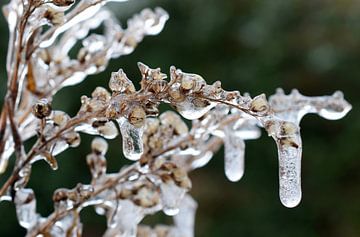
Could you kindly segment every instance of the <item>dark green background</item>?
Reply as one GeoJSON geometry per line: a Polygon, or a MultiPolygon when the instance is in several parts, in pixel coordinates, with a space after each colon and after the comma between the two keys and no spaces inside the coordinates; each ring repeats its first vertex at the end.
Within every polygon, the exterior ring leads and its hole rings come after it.
{"type": "MultiPolygon", "coordinates": [[[[123,23],[129,16],[147,6],[161,6],[169,12],[170,18],[164,30],[159,36],[146,38],[131,55],[112,61],[107,70],[99,75],[89,77],[87,81],[75,87],[66,88],[56,95],[53,107],[67,111],[74,116],[79,107],[81,94],[89,95],[96,86],[107,84],[110,72],[123,68],[131,79],[138,82],[140,76],[135,62],[141,61],[152,67],[160,67],[167,72],[170,65],[175,65],[185,71],[201,74],[209,83],[221,79],[224,89],[234,89],[256,95],[263,92],[270,96],[278,86],[288,92],[293,88],[297,88],[306,95],[319,95],[330,94],[339,89],[352,104],[354,109],[343,119],[338,121],[327,121],[317,116],[309,115],[302,122],[303,153],[302,172],[303,199],[300,205],[293,209],[284,208],[278,199],[277,154],[274,142],[264,134],[261,139],[247,142],[245,175],[239,183],[231,183],[224,178],[222,149],[208,166],[192,173],[193,187],[191,193],[199,204],[196,220],[196,236],[218,237],[223,236],[281,236],[333,237],[342,236],[351,237],[360,236],[360,124],[359,120],[360,62],[360,2],[356,0],[321,1],[281,0],[256,1],[252,0],[199,0],[153,1],[138,0],[125,3],[117,3],[113,8],[123,23]]],[[[70,149],[58,156],[59,170],[54,172],[42,161],[34,165],[30,185],[36,192],[39,212],[45,216],[52,211],[51,195],[55,189],[61,187],[71,188],[79,182],[89,183],[90,177],[85,160],[91,137],[82,135],[83,143],[80,148],[70,149]]],[[[17,224],[13,204],[2,202],[0,206],[0,236],[24,236],[24,230],[17,224]]],[[[83,211],[84,236],[100,236],[105,227],[105,218],[97,216],[91,208],[83,211]]],[[[1,95],[4,95],[6,82],[5,63],[8,33],[5,21],[0,18],[1,95]]],[[[108,156],[109,170],[114,172],[126,162],[121,153],[121,139],[111,141],[108,156]]],[[[158,220],[169,222],[169,218],[161,214],[146,219],[146,223],[153,223],[158,220]]],[[[1,184],[7,174],[0,177],[1,184]]]]}

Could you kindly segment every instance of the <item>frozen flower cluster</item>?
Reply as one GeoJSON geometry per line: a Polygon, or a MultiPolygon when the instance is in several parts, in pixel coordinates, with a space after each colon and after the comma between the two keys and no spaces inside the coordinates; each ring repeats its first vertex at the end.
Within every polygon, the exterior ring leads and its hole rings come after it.
{"type": "Polygon", "coordinates": [[[5,172],[10,158],[14,153],[15,165],[13,171],[0,190],[0,200],[14,203],[19,224],[27,230],[27,236],[81,236],[82,228],[80,213],[82,209],[91,206],[107,219],[107,229],[103,236],[140,237],[192,237],[194,233],[194,221],[197,204],[188,192],[192,185],[188,175],[190,171],[205,166],[223,144],[225,174],[230,181],[239,181],[244,174],[245,140],[260,138],[262,127],[274,140],[278,149],[279,171],[279,193],[281,202],[288,207],[295,207],[301,201],[301,169],[302,147],[299,122],[305,114],[315,113],[327,119],[341,119],[352,108],[339,91],[330,96],[310,97],[302,95],[295,89],[288,96],[280,89],[268,99],[262,94],[254,97],[235,91],[224,91],[219,81],[209,85],[200,75],[185,72],[172,66],[168,74],[139,62],[138,67],[141,74],[140,87],[135,86],[122,69],[112,73],[107,88],[96,87],[90,96],[81,96],[81,108],[74,117],[51,106],[52,97],[63,87],[80,83],[89,75],[104,71],[110,59],[130,54],[144,37],[160,33],[168,17],[167,13],[161,8],[143,10],[128,21],[126,29],[122,28],[111,12],[104,7],[106,0],[12,0],[3,9],[10,31],[9,48],[7,58],[8,88],[0,118],[0,174],[5,172]],[[92,177],[88,184],[79,184],[71,189],[59,188],[53,193],[54,212],[45,218],[36,212],[36,196],[33,190],[27,187],[33,164],[44,159],[54,171],[58,168],[57,155],[67,149],[81,145],[81,132],[94,135],[90,154],[85,158],[92,177]],[[109,148],[106,140],[117,138],[120,134],[122,138],[122,150],[125,158],[134,161],[131,165],[119,168],[119,172],[107,173],[106,153],[109,148]],[[140,224],[144,217],[161,211],[173,218],[174,222],[172,226],[159,225],[152,227],[140,224]],[[34,136],[38,138],[29,151],[24,148],[23,143],[34,136]],[[69,53],[78,41],[82,45],[74,59],[69,53]],[[160,103],[168,104],[175,110],[159,113],[160,103]],[[103,26],[103,33],[97,35],[92,31],[103,26]],[[182,118],[193,121],[190,128],[182,118]]]}

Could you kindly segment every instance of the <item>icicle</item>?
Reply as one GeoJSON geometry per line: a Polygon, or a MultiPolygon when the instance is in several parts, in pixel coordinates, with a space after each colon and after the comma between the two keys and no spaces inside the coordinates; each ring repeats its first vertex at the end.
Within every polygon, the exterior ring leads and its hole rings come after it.
{"type": "Polygon", "coordinates": [[[129,123],[127,119],[125,118],[121,118],[119,119],[118,120],[119,124],[123,142],[123,153],[126,158],[130,160],[139,160],[143,152],[143,142],[142,138],[144,129],[145,128],[141,127],[138,128],[129,123]]]}
{"type": "Polygon", "coordinates": [[[36,201],[34,193],[32,189],[21,189],[16,192],[14,201],[16,206],[16,211],[18,220],[20,225],[23,227],[27,229],[31,229],[37,222],[38,218],[38,214],[36,212],[36,201]]]}
{"type": "Polygon", "coordinates": [[[182,200],[180,205],[180,209],[179,213],[175,216],[174,217],[174,223],[176,227],[176,229],[180,236],[189,237],[193,237],[194,235],[195,216],[197,207],[197,204],[195,200],[189,195],[185,195],[185,196],[182,200]]]}
{"type": "Polygon", "coordinates": [[[174,182],[171,181],[167,183],[163,183],[160,185],[161,193],[161,197],[163,206],[163,210],[165,214],[171,216],[175,215],[179,213],[179,207],[180,203],[186,192],[186,190],[176,185],[174,182]]]}
{"type": "Polygon", "coordinates": [[[232,128],[227,127],[225,130],[224,146],[225,156],[224,154],[225,162],[225,173],[227,177],[230,181],[235,182],[240,180],[244,173],[244,160],[245,144],[243,140],[234,133],[231,129],[232,128]]]}
{"type": "Polygon", "coordinates": [[[300,128],[295,124],[290,122],[282,121],[268,121],[265,126],[269,134],[269,135],[273,137],[277,144],[278,151],[279,169],[279,189],[280,199],[284,206],[291,208],[297,206],[301,200],[302,193],[301,192],[301,165],[302,147],[300,133],[300,128]]]}

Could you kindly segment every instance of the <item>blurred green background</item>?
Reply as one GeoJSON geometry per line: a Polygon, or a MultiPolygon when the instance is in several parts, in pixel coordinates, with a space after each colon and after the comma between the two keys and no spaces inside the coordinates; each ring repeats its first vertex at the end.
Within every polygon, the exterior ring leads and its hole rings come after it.
{"type": "MultiPolygon", "coordinates": [[[[234,89],[256,95],[263,92],[270,96],[278,86],[287,92],[296,87],[305,95],[322,95],[329,94],[341,89],[354,108],[344,119],[337,121],[327,121],[317,116],[309,115],[302,122],[303,153],[302,172],[303,199],[300,205],[293,209],[283,208],[278,197],[277,154],[274,142],[264,134],[261,139],[247,142],[245,175],[239,183],[232,183],[226,180],[223,170],[223,150],[205,167],[192,173],[193,187],[191,193],[199,204],[196,219],[196,236],[218,237],[223,236],[281,236],[333,237],[342,236],[353,237],[360,236],[360,116],[358,108],[360,101],[360,0],[316,0],[312,1],[290,0],[255,1],[251,0],[184,0],[160,1],[136,0],[111,6],[124,24],[128,17],[146,7],[161,6],[169,12],[170,18],[163,32],[155,37],[147,37],[131,55],[112,61],[107,70],[74,87],[66,88],[56,95],[53,107],[75,114],[79,107],[81,94],[89,95],[96,86],[106,86],[111,72],[123,68],[131,79],[138,83],[140,76],[135,62],[141,61],[152,67],[160,67],[167,72],[170,65],[175,65],[185,71],[201,74],[209,83],[221,79],[224,89],[234,89]]],[[[59,169],[54,173],[44,161],[34,164],[30,185],[37,195],[38,211],[45,216],[53,210],[51,198],[54,190],[60,187],[73,188],[78,182],[89,183],[90,175],[84,158],[89,151],[91,136],[82,135],[82,147],[68,150],[58,157],[59,169]]],[[[25,232],[17,223],[14,206],[3,201],[0,205],[0,236],[23,236],[25,232]]],[[[84,236],[100,236],[105,227],[105,219],[96,215],[92,209],[85,209],[82,215],[84,226],[84,236]]],[[[8,33],[4,18],[0,18],[1,90],[1,98],[5,93],[6,77],[5,64],[8,33]]],[[[118,138],[110,142],[110,149],[107,156],[109,171],[115,172],[126,162],[121,153],[121,140],[118,138]]],[[[159,214],[144,221],[152,224],[159,220],[169,223],[169,218],[159,214]]],[[[0,184],[10,174],[0,175],[0,184]]]]}

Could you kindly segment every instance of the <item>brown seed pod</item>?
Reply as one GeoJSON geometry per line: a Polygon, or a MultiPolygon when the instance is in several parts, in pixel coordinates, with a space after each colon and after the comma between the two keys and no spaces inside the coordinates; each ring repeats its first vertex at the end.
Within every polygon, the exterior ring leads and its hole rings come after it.
{"type": "Polygon", "coordinates": [[[33,113],[37,118],[42,119],[49,116],[51,113],[51,105],[47,99],[40,99],[33,107],[33,113]]]}
{"type": "Polygon", "coordinates": [[[251,111],[257,113],[266,113],[269,109],[270,108],[268,102],[267,102],[265,94],[260,94],[262,95],[257,96],[251,101],[250,108],[251,111]]]}
{"type": "Polygon", "coordinates": [[[128,119],[129,123],[138,128],[144,125],[145,120],[146,116],[145,110],[140,106],[138,105],[132,107],[130,113],[129,111],[128,119]]]}

